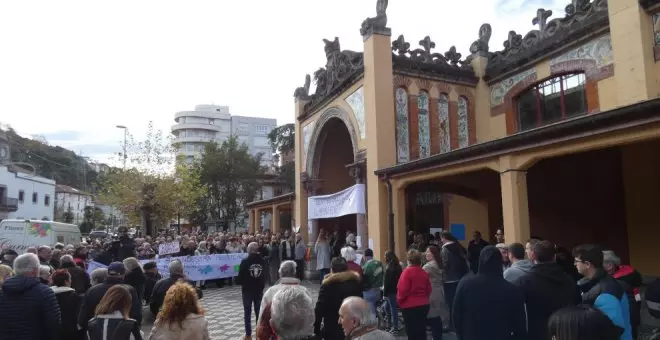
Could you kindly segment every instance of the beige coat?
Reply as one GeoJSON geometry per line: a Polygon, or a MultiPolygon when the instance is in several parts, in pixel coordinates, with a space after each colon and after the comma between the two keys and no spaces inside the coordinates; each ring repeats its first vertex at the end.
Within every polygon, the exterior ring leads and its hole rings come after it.
{"type": "Polygon", "coordinates": [[[449,320],[449,308],[446,303],[444,291],[443,278],[443,270],[439,267],[435,261],[430,261],[423,266],[423,269],[428,273],[432,288],[432,292],[430,296],[430,308],[427,316],[428,318],[441,317],[443,324],[448,324],[449,320]]]}
{"type": "Polygon", "coordinates": [[[176,324],[171,325],[154,325],[147,340],[210,340],[208,328],[208,323],[204,316],[195,314],[189,314],[183,322],[183,328],[176,324]]]}

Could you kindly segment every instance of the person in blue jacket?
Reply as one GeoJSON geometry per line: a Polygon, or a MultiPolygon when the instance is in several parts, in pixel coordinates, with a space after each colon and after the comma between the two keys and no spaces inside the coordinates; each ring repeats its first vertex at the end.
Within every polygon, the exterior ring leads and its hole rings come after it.
{"type": "Polygon", "coordinates": [[[628,298],[624,288],[619,282],[607,274],[603,267],[603,254],[601,248],[594,245],[581,245],[572,250],[576,268],[583,277],[578,283],[582,293],[582,299],[583,303],[594,306],[606,315],[619,329],[621,333],[620,340],[632,340],[632,329],[630,319],[630,311],[628,298]]]}

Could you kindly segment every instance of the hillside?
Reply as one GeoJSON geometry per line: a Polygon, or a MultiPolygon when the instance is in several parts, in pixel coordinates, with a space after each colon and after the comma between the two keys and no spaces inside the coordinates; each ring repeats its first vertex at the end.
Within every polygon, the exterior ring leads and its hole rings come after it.
{"type": "Polygon", "coordinates": [[[34,166],[38,175],[55,180],[58,184],[62,184],[81,189],[90,192],[94,192],[97,186],[98,173],[90,165],[85,158],[79,156],[73,151],[57,146],[51,146],[42,141],[25,138],[19,135],[12,128],[8,128],[1,131],[6,133],[11,149],[11,161],[28,163],[34,166]]]}

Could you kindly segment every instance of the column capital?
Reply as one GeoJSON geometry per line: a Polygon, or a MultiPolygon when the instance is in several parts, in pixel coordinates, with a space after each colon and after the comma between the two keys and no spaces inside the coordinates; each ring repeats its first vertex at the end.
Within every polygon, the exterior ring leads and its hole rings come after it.
{"type": "Polygon", "coordinates": [[[356,184],[361,184],[365,182],[366,168],[366,160],[362,160],[345,166],[349,170],[349,175],[355,180],[356,184]]]}
{"type": "Polygon", "coordinates": [[[306,173],[302,173],[304,174],[301,174],[301,180],[302,186],[306,192],[307,196],[312,196],[318,194],[318,193],[322,187],[322,182],[320,179],[310,178],[306,173]]]}

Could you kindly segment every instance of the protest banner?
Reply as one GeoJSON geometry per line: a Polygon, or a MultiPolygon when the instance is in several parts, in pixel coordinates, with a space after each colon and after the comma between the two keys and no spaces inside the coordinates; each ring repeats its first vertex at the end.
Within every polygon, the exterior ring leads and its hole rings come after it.
{"type": "Polygon", "coordinates": [[[179,241],[173,241],[173,242],[161,244],[159,246],[159,253],[160,255],[164,255],[176,253],[180,252],[180,245],[179,241]]]}
{"type": "MultiPolygon", "coordinates": [[[[156,262],[157,268],[163,278],[169,277],[168,265],[171,261],[178,260],[182,261],[184,268],[184,273],[188,279],[192,281],[207,280],[232,277],[238,275],[239,267],[242,260],[249,255],[246,253],[238,253],[234,254],[218,254],[198,256],[175,257],[161,258],[154,260],[139,260],[141,265],[150,262],[156,262]]],[[[88,267],[88,274],[97,268],[105,268],[105,265],[90,260],[88,267]]]]}

